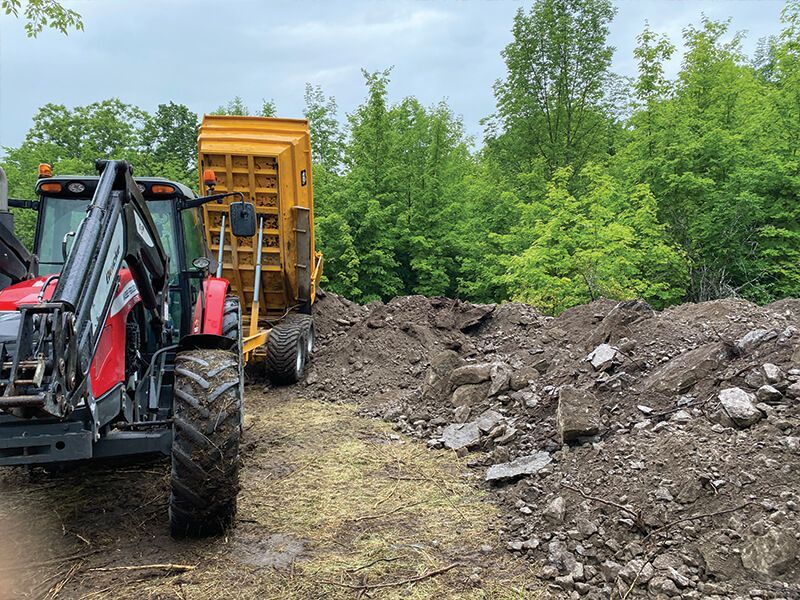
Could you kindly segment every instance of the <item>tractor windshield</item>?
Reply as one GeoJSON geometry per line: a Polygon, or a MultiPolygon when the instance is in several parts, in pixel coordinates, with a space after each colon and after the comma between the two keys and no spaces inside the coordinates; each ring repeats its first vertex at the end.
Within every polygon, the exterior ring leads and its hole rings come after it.
{"type": "MultiPolygon", "coordinates": [[[[76,233],[81,222],[86,215],[89,199],[42,198],[44,205],[40,217],[40,225],[38,254],[40,263],[39,271],[41,275],[56,273],[60,272],[64,263],[64,257],[62,251],[62,243],[66,235],[71,232],[76,233]]],[[[67,239],[67,248],[69,249],[73,240],[67,239]]]]}
{"type": "MultiPolygon", "coordinates": [[[[76,233],[81,222],[86,217],[86,210],[90,201],[88,198],[71,198],[43,197],[37,239],[38,243],[36,248],[40,262],[39,275],[59,273],[63,267],[65,261],[62,249],[62,243],[69,232],[76,233]]],[[[171,282],[176,279],[178,269],[172,212],[170,202],[163,200],[155,200],[147,202],[159,233],[164,249],[170,259],[170,276],[171,282]]],[[[74,238],[70,236],[67,240],[67,253],[71,249],[74,238]]]]}

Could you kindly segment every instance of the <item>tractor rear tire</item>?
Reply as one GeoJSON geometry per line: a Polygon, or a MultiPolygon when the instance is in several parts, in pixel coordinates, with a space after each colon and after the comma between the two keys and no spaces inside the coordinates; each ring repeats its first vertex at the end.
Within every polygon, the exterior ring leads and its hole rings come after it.
{"type": "Polygon", "coordinates": [[[241,417],[243,402],[240,374],[240,358],[236,353],[220,350],[190,350],[177,353],[176,359],[174,398],[174,436],[172,451],[171,492],[169,510],[171,534],[174,538],[201,537],[220,534],[233,523],[236,512],[236,502],[239,489],[239,444],[242,432],[241,417]]]}
{"type": "Polygon", "coordinates": [[[285,321],[272,328],[269,333],[267,340],[267,354],[266,358],[267,374],[272,383],[278,385],[284,385],[296,383],[301,379],[305,370],[307,356],[306,351],[307,342],[302,324],[291,321],[285,321]]]}

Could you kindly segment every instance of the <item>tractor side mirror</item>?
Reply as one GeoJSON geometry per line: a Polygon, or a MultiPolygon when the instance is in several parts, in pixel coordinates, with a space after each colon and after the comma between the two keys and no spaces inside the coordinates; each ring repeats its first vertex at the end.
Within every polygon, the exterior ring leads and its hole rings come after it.
{"type": "Polygon", "coordinates": [[[239,237],[251,237],[255,235],[256,229],[256,215],[254,205],[244,201],[231,203],[230,208],[230,218],[231,230],[234,236],[239,237]]]}

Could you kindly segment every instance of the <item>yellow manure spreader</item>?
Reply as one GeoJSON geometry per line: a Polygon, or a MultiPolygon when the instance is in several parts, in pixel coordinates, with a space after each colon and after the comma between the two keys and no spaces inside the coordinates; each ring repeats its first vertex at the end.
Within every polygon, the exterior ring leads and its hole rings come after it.
{"type": "Polygon", "coordinates": [[[301,378],[314,345],[315,333],[311,314],[322,269],[322,255],[315,250],[310,136],[307,121],[290,119],[205,115],[199,133],[199,169],[201,186],[220,194],[235,192],[242,202],[229,196],[218,203],[203,204],[206,240],[212,255],[218,257],[216,276],[230,281],[230,293],[238,297],[242,310],[243,329],[242,349],[245,361],[265,360],[268,375],[275,383],[293,383],[301,378]],[[238,237],[232,232],[242,233],[242,222],[251,229],[238,237]]]}

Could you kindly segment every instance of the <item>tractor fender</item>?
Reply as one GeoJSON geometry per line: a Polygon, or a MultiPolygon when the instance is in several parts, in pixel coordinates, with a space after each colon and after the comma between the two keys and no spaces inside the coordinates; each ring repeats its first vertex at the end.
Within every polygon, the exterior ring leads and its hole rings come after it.
{"type": "Polygon", "coordinates": [[[204,334],[222,336],[222,332],[226,299],[230,286],[228,280],[215,277],[208,277],[203,281],[202,292],[198,297],[195,305],[192,322],[191,335],[204,334]]]}
{"type": "Polygon", "coordinates": [[[190,350],[224,350],[229,351],[235,349],[237,343],[229,338],[221,335],[201,333],[184,336],[180,341],[177,350],[179,352],[190,350]]]}

